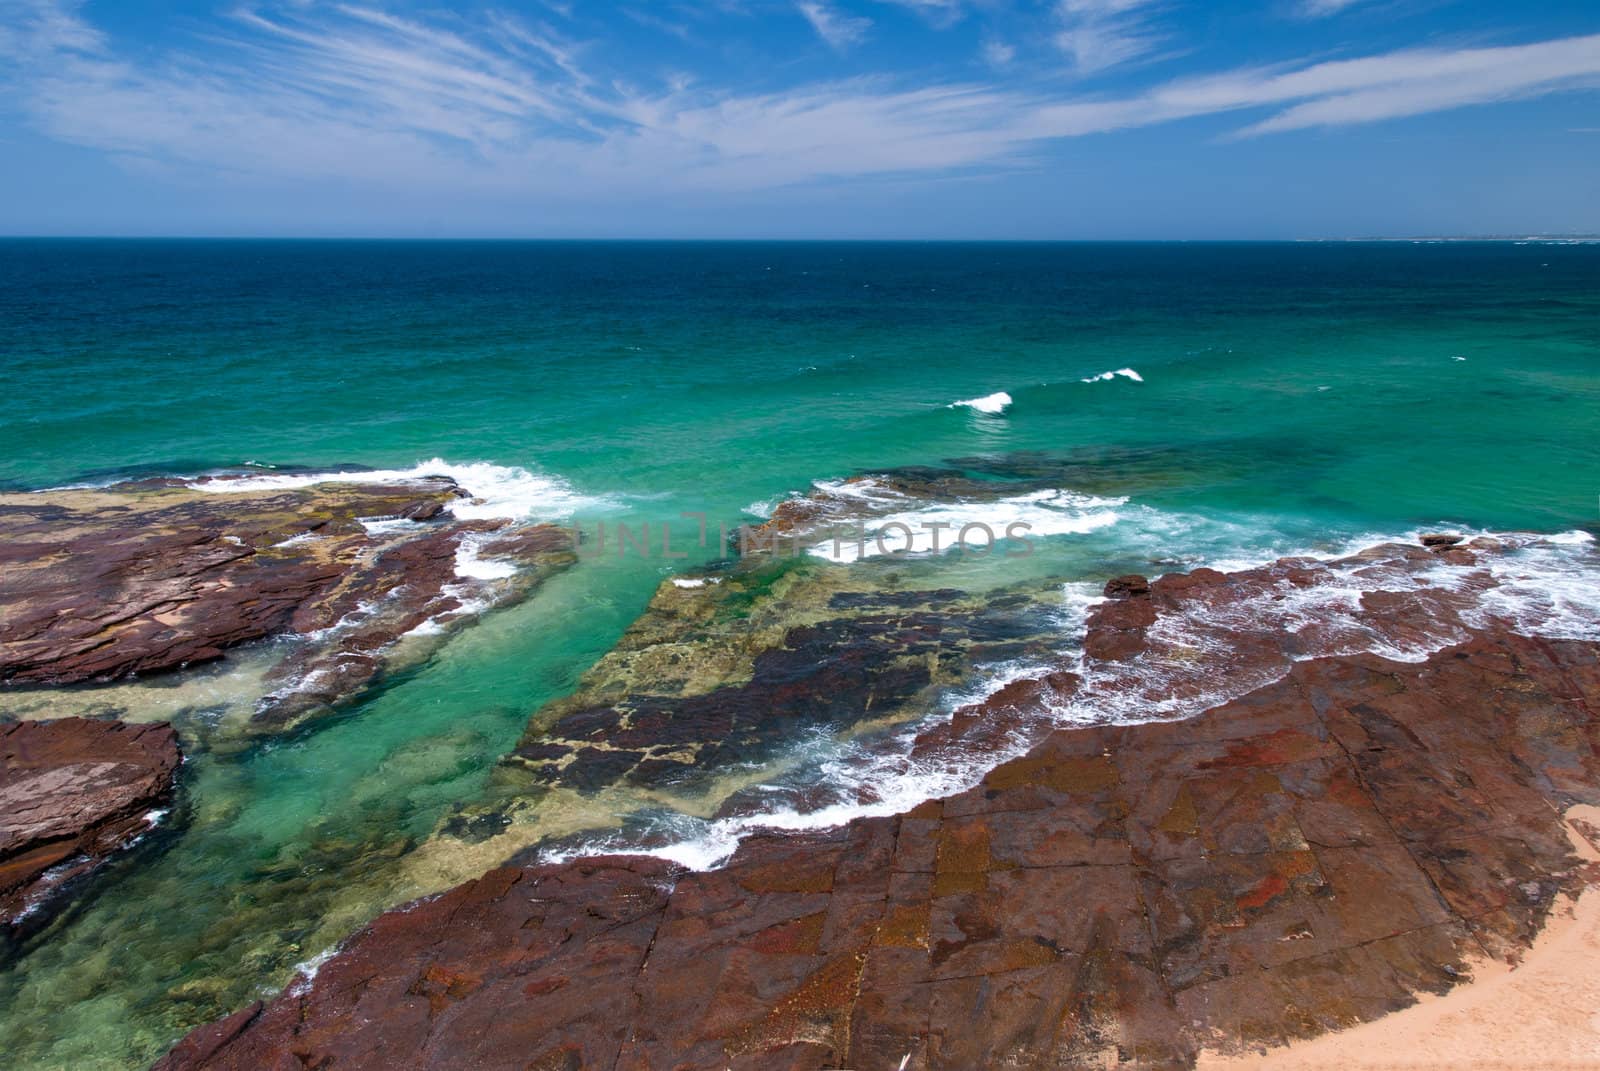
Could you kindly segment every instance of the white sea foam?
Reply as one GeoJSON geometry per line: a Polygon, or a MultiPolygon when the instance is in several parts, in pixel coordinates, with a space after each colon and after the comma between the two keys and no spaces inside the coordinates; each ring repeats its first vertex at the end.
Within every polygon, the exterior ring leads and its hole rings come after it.
{"type": "Polygon", "coordinates": [[[838,499],[853,499],[872,504],[890,503],[907,500],[907,496],[872,475],[847,479],[815,481],[814,489],[827,498],[838,499]]]}
{"type": "Polygon", "coordinates": [[[408,482],[439,475],[451,478],[472,496],[451,502],[451,512],[460,519],[556,520],[569,518],[582,509],[604,508],[615,504],[609,497],[582,495],[561,478],[518,467],[481,462],[454,464],[436,458],[408,468],[354,472],[297,473],[239,477],[203,477],[190,482],[195,489],[215,493],[230,493],[294,489],[327,483],[408,482]]]}
{"type": "Polygon", "coordinates": [[[1501,627],[1516,632],[1553,639],[1600,640],[1600,568],[1593,534],[1577,530],[1523,544],[1492,566],[1497,584],[1482,594],[1462,616],[1470,626],[1478,628],[1501,627]]]}
{"type": "Polygon", "coordinates": [[[379,536],[393,535],[399,533],[409,533],[416,530],[416,522],[404,518],[388,516],[390,517],[376,517],[356,518],[368,534],[379,536]]]}
{"type": "Polygon", "coordinates": [[[509,578],[517,573],[517,567],[513,562],[502,559],[485,559],[480,556],[484,540],[482,536],[468,534],[461,539],[456,549],[455,562],[455,572],[460,578],[487,581],[509,578]]]}
{"type": "Polygon", "coordinates": [[[1561,545],[1572,546],[1580,546],[1596,543],[1596,538],[1591,532],[1580,529],[1570,531],[1542,537],[1545,542],[1561,545]]]}
{"type": "MultiPolygon", "coordinates": [[[[292,473],[242,477],[202,477],[190,482],[196,489],[217,494],[294,489],[328,483],[376,482],[380,483],[417,481],[434,475],[452,478],[470,497],[453,500],[448,507],[457,519],[508,520],[514,522],[545,522],[569,519],[582,509],[606,509],[617,504],[611,497],[580,494],[561,478],[520,468],[482,462],[454,464],[436,458],[409,468],[355,472],[292,473]]],[[[455,573],[464,582],[501,580],[515,575],[517,569],[513,562],[481,558],[482,537],[467,535],[457,547],[455,573]]],[[[415,522],[397,517],[369,517],[358,519],[369,534],[381,536],[407,533],[415,529],[415,522]]],[[[471,613],[488,607],[493,600],[481,597],[481,593],[464,588],[450,591],[464,603],[459,613],[471,613]]],[[[285,547],[315,537],[309,532],[277,544],[285,547]]],[[[437,631],[437,626],[426,623],[413,632],[437,631]]]]}
{"type": "Polygon", "coordinates": [[[1009,393],[1002,391],[977,398],[953,402],[947,408],[967,407],[979,412],[987,414],[998,414],[1002,412],[1013,403],[1013,399],[1009,393]]]}
{"type": "MultiPolygon", "coordinates": [[[[837,789],[842,801],[806,811],[779,806],[761,812],[708,820],[678,813],[661,817],[668,840],[642,851],[696,870],[708,870],[724,862],[748,835],[765,831],[799,832],[837,827],[858,818],[892,815],[908,810],[925,800],[958,793],[976,784],[991,767],[1025,752],[1033,738],[1009,740],[980,757],[947,755],[917,760],[909,756],[917,734],[938,721],[948,721],[956,709],[981,699],[1011,682],[1043,672],[1047,667],[1036,663],[1014,662],[992,667],[978,686],[947,695],[934,715],[899,732],[892,748],[869,748],[851,739],[840,739],[822,729],[813,731],[797,745],[807,780],[837,789]]],[[[625,833],[597,839],[580,847],[559,849],[544,853],[549,862],[615,851],[635,852],[642,850],[625,833]]]]}
{"type": "Polygon", "coordinates": [[[1091,383],[1103,381],[1110,381],[1118,377],[1126,378],[1135,382],[1144,382],[1143,378],[1135,369],[1126,367],[1105,372],[1080,380],[1084,383],[1091,383]]]}
{"type": "MultiPolygon", "coordinates": [[[[14,922],[19,922],[35,914],[52,898],[64,881],[78,873],[87,859],[82,855],[74,855],[41,873],[35,881],[33,894],[27,897],[14,917],[14,922]]],[[[151,809],[140,816],[145,828],[120,846],[119,851],[125,851],[138,844],[168,816],[169,809],[151,809]]],[[[187,762],[187,754],[182,761],[187,762]]]]}
{"type": "Polygon", "coordinates": [[[1000,541],[1020,542],[1038,537],[1088,533],[1117,523],[1120,516],[1115,508],[1126,504],[1127,498],[1103,498],[1065,490],[1043,490],[988,502],[931,504],[874,517],[848,532],[844,526],[835,534],[808,547],[810,555],[844,563],[890,553],[922,554],[947,551],[963,544],[970,553],[982,553],[1000,541]]]}
{"type": "Polygon", "coordinates": [[[35,879],[34,890],[24,901],[14,918],[13,922],[20,922],[37,913],[55,894],[63,883],[77,872],[84,862],[84,856],[76,855],[46,870],[35,879]]]}
{"type": "MultiPolygon", "coordinates": [[[[551,858],[625,850],[646,852],[698,870],[721,865],[752,832],[829,829],[859,818],[902,813],[924,801],[968,790],[998,765],[1025,754],[1046,731],[1060,726],[1129,723],[1190,717],[1274,683],[1302,659],[1368,653],[1401,662],[1419,662],[1469,636],[1469,629],[1493,627],[1549,638],[1600,641],[1600,560],[1592,536],[1582,531],[1544,537],[1523,534],[1499,536],[1507,551],[1483,556],[1477,566],[1462,567],[1442,560],[1417,566],[1342,556],[1309,587],[1286,570],[1265,579],[1263,590],[1242,601],[1217,605],[1197,599],[1178,613],[1163,615],[1151,629],[1152,651],[1125,662],[1090,662],[1072,651],[1083,635],[1087,612],[1102,599],[1092,584],[1070,584],[1063,590],[1063,655],[1050,667],[1016,663],[990,676],[979,691],[950,697],[928,717],[900,731],[888,747],[816,733],[801,746],[813,754],[801,761],[809,783],[833,788],[838,801],[807,811],[788,805],[781,786],[771,786],[773,805],[765,811],[711,820],[676,814],[661,819],[669,842],[642,848],[626,834],[607,837],[551,858]],[[1075,670],[1083,681],[1071,698],[1040,705],[1035,723],[1019,725],[1000,739],[918,755],[912,748],[919,734],[949,718],[955,709],[1045,668],[1075,670]],[[1429,626],[1421,632],[1402,628],[1381,612],[1365,610],[1366,598],[1404,593],[1429,607],[1429,626]],[[1240,630],[1295,638],[1279,659],[1240,655],[1235,640],[1240,630]]],[[[1233,570],[1268,565],[1280,556],[1274,553],[1253,563],[1226,562],[1233,570]]],[[[1363,537],[1363,546],[1387,541],[1378,537],[1363,537]]],[[[1391,540],[1416,544],[1414,533],[1391,540]]]]}
{"type": "Polygon", "coordinates": [[[284,991],[287,996],[294,997],[303,995],[310,990],[312,983],[322,967],[337,955],[341,946],[337,943],[296,965],[294,978],[284,991]]]}
{"type": "Polygon", "coordinates": [[[674,577],[671,582],[676,588],[685,589],[695,589],[704,587],[708,584],[720,584],[723,579],[719,577],[700,577],[694,578],[674,577]]]}

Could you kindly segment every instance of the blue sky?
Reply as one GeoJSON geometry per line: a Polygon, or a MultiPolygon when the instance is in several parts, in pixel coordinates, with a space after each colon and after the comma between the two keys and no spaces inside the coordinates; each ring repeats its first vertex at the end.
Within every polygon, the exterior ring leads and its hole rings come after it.
{"type": "Polygon", "coordinates": [[[263,2],[0,0],[0,234],[911,238],[1281,238],[1386,234],[1600,232],[1600,2],[1495,4],[1462,0],[680,0],[509,0],[484,6],[368,0],[263,2]]]}

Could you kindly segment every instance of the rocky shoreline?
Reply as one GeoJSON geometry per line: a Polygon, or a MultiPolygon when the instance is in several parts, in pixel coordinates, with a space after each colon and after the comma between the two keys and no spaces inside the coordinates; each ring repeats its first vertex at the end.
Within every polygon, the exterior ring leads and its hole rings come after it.
{"type": "MultiPolygon", "coordinates": [[[[1335,562],[1291,558],[1257,570],[1118,578],[1090,617],[1081,663],[1017,682],[921,732],[908,762],[1011,755],[966,789],[897,814],[861,817],[833,830],[749,836],[724,866],[696,873],[657,857],[611,856],[501,867],[443,894],[385,914],[280,996],[192,1032],[159,1067],[928,1068],[1099,1066],[1190,1067],[1203,1050],[1271,1046],[1368,1021],[1464,983],[1484,956],[1513,961],[1530,945],[1554,907],[1597,879],[1567,841],[1563,811],[1600,802],[1600,644],[1533,627],[1506,608],[1520,545],[1484,539],[1381,546],[1335,562]]],[[[574,759],[526,752],[520,759],[559,772],[574,759]]]]}
{"type": "Polygon", "coordinates": [[[0,928],[8,938],[17,936],[25,924],[42,921],[47,910],[77,882],[146,832],[170,801],[181,758],[176,735],[168,725],[138,725],[72,718],[0,726],[0,928]]]}
{"type": "Polygon", "coordinates": [[[160,479],[98,487],[0,494],[0,686],[8,703],[0,721],[0,926],[12,942],[40,929],[81,880],[145,833],[172,797],[180,756],[175,729],[129,708],[125,690],[97,686],[170,675],[248,651],[266,667],[242,719],[223,727],[201,716],[184,722],[204,747],[237,748],[298,728],[359,697],[404,659],[421,659],[432,642],[487,607],[514,602],[575,560],[570,533],[553,525],[459,518],[454,513],[470,494],[446,476],[392,481],[331,472],[327,479],[281,487],[238,475],[196,480],[160,479]]]}
{"type": "Polygon", "coordinates": [[[398,640],[427,630],[441,632],[480,609],[522,598],[545,577],[575,561],[570,533],[553,525],[513,526],[506,520],[462,520],[451,511],[470,494],[446,476],[386,482],[331,475],[329,481],[294,487],[265,487],[239,476],[195,481],[164,479],[86,489],[0,494],[0,566],[5,569],[4,620],[0,624],[0,683],[13,693],[29,688],[108,683],[161,674],[226,658],[235,649],[273,637],[293,638],[272,664],[244,731],[271,734],[291,729],[359,695],[387,670],[398,640]],[[461,570],[464,557],[479,568],[461,570]]]}

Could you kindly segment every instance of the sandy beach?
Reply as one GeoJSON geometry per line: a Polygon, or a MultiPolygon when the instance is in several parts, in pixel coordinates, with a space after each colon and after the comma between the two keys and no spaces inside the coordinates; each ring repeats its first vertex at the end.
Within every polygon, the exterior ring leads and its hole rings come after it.
{"type": "MultiPolygon", "coordinates": [[[[1547,1071],[1600,1068],[1600,888],[1596,876],[1578,899],[1558,906],[1535,944],[1515,967],[1487,957],[1473,967],[1473,980],[1442,997],[1424,995],[1417,1005],[1373,1022],[1264,1053],[1203,1054],[1198,1065],[1203,1071],[1233,1071],[1247,1068],[1268,1071],[1321,1071],[1325,1069],[1499,1069],[1539,1067],[1547,1071]]],[[[1577,806],[1566,811],[1566,822],[1575,852],[1589,864],[1600,864],[1600,808],[1577,806]]]]}

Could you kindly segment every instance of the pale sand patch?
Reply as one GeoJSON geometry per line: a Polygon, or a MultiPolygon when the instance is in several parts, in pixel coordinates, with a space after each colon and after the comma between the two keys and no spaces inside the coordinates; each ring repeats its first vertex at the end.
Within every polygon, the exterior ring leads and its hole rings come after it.
{"type": "MultiPolygon", "coordinates": [[[[1576,901],[1557,905],[1535,943],[1515,969],[1491,958],[1472,964],[1472,981],[1442,996],[1422,995],[1418,1004],[1375,1021],[1259,1054],[1228,1055],[1203,1052],[1197,1066],[1205,1071],[1235,1071],[1246,1068],[1275,1071],[1472,1069],[1476,1071],[1499,1069],[1600,1069],[1600,888],[1590,884],[1576,901]]],[[[1566,812],[1566,823],[1575,853],[1588,863],[1600,862],[1600,807],[1575,806],[1566,812]]]]}

